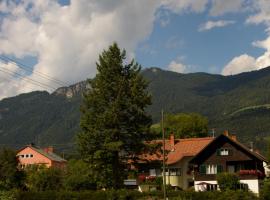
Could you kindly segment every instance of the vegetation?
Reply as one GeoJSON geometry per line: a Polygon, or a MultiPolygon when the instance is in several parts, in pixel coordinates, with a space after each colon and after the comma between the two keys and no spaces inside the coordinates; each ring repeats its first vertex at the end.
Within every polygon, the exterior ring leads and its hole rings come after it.
{"type": "Polygon", "coordinates": [[[60,188],[62,188],[62,172],[60,169],[52,168],[48,168],[44,166],[31,166],[28,170],[27,168],[26,174],[27,174],[25,183],[26,187],[30,190],[37,191],[56,190],[60,188]]]}
{"type": "Polygon", "coordinates": [[[92,171],[98,187],[113,188],[117,189],[122,187],[123,181],[126,175],[125,172],[127,162],[133,155],[137,155],[144,147],[143,141],[147,138],[152,121],[150,116],[145,112],[145,108],[151,104],[151,97],[146,90],[147,84],[140,72],[141,68],[138,64],[133,61],[129,64],[125,64],[126,52],[120,50],[117,44],[113,44],[108,50],[103,52],[100,56],[97,65],[97,75],[93,80],[89,80],[90,89],[85,92],[81,109],[82,114],[80,123],[81,131],[78,136],[78,146],[84,160],[88,162],[92,171]]]}
{"type": "Polygon", "coordinates": [[[224,172],[224,173],[217,174],[217,180],[219,187],[221,191],[232,190],[237,190],[239,183],[240,183],[239,180],[238,176],[236,174],[224,172]]]}
{"type": "Polygon", "coordinates": [[[73,159],[69,161],[68,160],[67,168],[65,173],[63,183],[63,188],[64,186],[65,190],[74,191],[79,191],[84,190],[95,189],[96,187],[96,185],[93,180],[93,176],[90,169],[88,164],[81,160],[77,160],[73,159]]]}
{"type": "Polygon", "coordinates": [[[16,154],[13,150],[7,149],[1,149],[0,152],[0,190],[9,190],[11,189],[20,187],[23,179],[23,173],[18,170],[17,167],[18,163],[17,161],[16,154]]]}
{"type": "MultiPolygon", "coordinates": [[[[199,137],[204,137],[208,136],[208,119],[196,113],[189,113],[191,114],[185,113],[179,113],[177,114],[166,114],[164,118],[164,124],[166,132],[167,133],[174,133],[176,138],[180,138],[199,137]]],[[[151,127],[153,131],[161,133],[160,123],[151,127]]]]}
{"type": "MultiPolygon", "coordinates": [[[[227,129],[237,134],[241,141],[247,144],[253,140],[254,146],[260,148],[261,151],[266,149],[266,138],[270,136],[270,110],[268,105],[270,101],[269,85],[270,75],[270,68],[266,68],[261,70],[230,76],[225,76],[202,73],[182,74],[166,71],[156,68],[151,68],[142,71],[142,75],[149,81],[149,92],[152,94],[153,104],[147,108],[155,123],[160,122],[160,111],[162,107],[166,113],[199,113],[205,116],[209,119],[209,129],[215,128],[217,135],[227,129]]],[[[65,94],[57,93],[50,94],[46,92],[33,92],[0,101],[0,139],[1,143],[11,144],[15,141],[22,144],[34,142],[45,145],[49,143],[66,143],[66,146],[61,145],[61,150],[71,149],[74,136],[79,128],[79,118],[80,114],[78,108],[81,103],[81,98],[79,93],[70,98],[66,98],[65,94]]]]}
{"type": "MultiPolygon", "coordinates": [[[[105,191],[88,191],[78,192],[62,191],[58,192],[54,191],[40,192],[16,192],[16,200],[37,200],[35,199],[50,200],[52,199],[57,200],[117,200],[163,200],[163,193],[160,191],[144,193],[141,193],[137,191],[127,190],[109,190],[105,191]]],[[[227,199],[234,200],[258,200],[259,198],[252,194],[253,193],[238,191],[212,192],[197,192],[175,191],[168,192],[168,196],[170,200],[229,200],[227,199]]]]}

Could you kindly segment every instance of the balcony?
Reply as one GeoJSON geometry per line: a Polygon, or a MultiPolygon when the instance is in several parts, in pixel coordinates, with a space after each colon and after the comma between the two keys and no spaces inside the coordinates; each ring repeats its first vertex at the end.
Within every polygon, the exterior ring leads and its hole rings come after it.
{"type": "Polygon", "coordinates": [[[237,173],[239,177],[239,179],[243,180],[248,179],[263,179],[265,176],[265,174],[259,170],[239,170],[237,173]]]}

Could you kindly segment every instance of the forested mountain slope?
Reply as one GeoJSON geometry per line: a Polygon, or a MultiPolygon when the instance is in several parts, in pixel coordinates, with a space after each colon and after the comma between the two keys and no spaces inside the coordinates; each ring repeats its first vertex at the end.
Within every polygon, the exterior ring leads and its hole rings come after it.
{"type": "MultiPolygon", "coordinates": [[[[153,121],[156,122],[160,119],[160,112],[162,108],[167,112],[173,113],[184,112],[197,112],[208,117],[210,122],[210,128],[215,128],[217,134],[222,132],[224,129],[228,129],[236,133],[240,140],[247,143],[251,140],[263,149],[265,142],[261,141],[270,135],[270,105],[270,68],[266,68],[258,71],[249,72],[231,76],[214,75],[205,73],[199,73],[181,74],[162,70],[158,68],[149,68],[142,72],[144,76],[149,82],[149,90],[152,95],[153,103],[149,110],[153,117],[153,121]]],[[[0,143],[19,147],[20,146],[32,142],[42,145],[51,144],[63,148],[70,148],[74,142],[74,135],[78,131],[79,123],[79,110],[82,92],[86,86],[86,82],[81,82],[69,87],[60,88],[52,94],[38,91],[19,95],[15,97],[7,98],[0,101],[0,143]]]]}

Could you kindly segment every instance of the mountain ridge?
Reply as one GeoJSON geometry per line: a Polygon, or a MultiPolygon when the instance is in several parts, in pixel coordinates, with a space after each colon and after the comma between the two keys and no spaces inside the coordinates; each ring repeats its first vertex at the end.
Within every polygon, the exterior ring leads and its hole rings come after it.
{"type": "MultiPolygon", "coordinates": [[[[255,71],[242,73],[237,75],[224,76],[200,72],[187,74],[183,74],[164,70],[153,67],[142,70],[143,75],[149,82],[149,91],[153,97],[153,104],[146,110],[152,115],[154,123],[160,121],[160,110],[163,108],[167,113],[190,112],[196,112],[209,117],[210,128],[214,127],[219,134],[226,129],[228,129],[236,133],[242,142],[247,142],[251,140],[261,146],[265,145],[265,141],[270,135],[270,126],[267,122],[270,118],[270,110],[259,106],[262,105],[270,104],[270,67],[255,71]],[[254,109],[248,109],[231,116],[231,114],[237,111],[249,107],[254,109]]],[[[0,101],[0,143],[21,145],[33,142],[46,145],[49,144],[62,144],[69,147],[74,143],[74,136],[79,129],[79,122],[80,114],[79,109],[81,101],[81,95],[87,86],[86,80],[67,87],[59,88],[51,93],[44,91],[37,91],[19,95],[14,97],[6,98],[0,101]]]]}

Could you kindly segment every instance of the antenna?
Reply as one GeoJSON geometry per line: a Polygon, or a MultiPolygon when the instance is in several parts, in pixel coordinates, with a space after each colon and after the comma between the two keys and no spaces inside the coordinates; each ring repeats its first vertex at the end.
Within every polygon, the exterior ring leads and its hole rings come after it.
{"type": "Polygon", "coordinates": [[[253,147],[254,148],[253,146],[253,142],[250,142],[250,150],[253,151],[254,151],[253,147]]]}
{"type": "Polygon", "coordinates": [[[216,129],[212,128],[212,135],[213,139],[215,136],[215,130],[216,129]]]}

